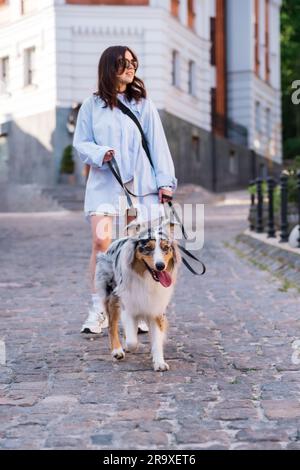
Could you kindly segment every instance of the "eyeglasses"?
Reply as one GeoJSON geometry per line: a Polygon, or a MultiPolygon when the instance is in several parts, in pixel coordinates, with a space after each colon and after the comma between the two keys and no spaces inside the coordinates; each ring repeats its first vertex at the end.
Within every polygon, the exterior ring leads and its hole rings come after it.
{"type": "Polygon", "coordinates": [[[118,60],[118,63],[119,67],[125,68],[128,69],[130,68],[130,65],[132,65],[135,71],[138,67],[138,62],[135,60],[133,60],[129,61],[128,59],[124,59],[122,58],[118,60]]]}

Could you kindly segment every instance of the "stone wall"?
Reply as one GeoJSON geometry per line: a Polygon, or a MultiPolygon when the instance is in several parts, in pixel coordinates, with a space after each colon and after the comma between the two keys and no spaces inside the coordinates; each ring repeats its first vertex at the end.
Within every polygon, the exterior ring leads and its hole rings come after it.
{"type": "Polygon", "coordinates": [[[51,110],[46,112],[24,118],[20,118],[9,122],[8,131],[6,138],[8,156],[7,163],[7,183],[24,184],[30,184],[35,183],[45,185],[52,185],[56,182],[55,165],[53,157],[54,141],[55,117],[55,111],[51,110]]]}
{"type": "Polygon", "coordinates": [[[256,154],[248,148],[237,144],[225,138],[214,136],[209,132],[167,113],[166,111],[161,111],[160,113],[176,169],[176,173],[179,183],[192,183],[200,185],[207,189],[219,192],[238,189],[245,188],[249,185],[249,181],[260,175],[265,176],[268,174],[278,176],[281,169],[280,165],[256,154]]]}

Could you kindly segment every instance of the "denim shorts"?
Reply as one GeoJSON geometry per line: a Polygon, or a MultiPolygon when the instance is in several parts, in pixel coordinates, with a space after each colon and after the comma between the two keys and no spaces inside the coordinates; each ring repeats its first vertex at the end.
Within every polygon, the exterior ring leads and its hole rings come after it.
{"type": "MultiPolygon", "coordinates": [[[[151,194],[141,197],[130,196],[133,204],[133,208],[129,206],[127,201],[123,209],[119,208],[114,208],[112,205],[109,210],[97,211],[90,211],[86,214],[86,218],[89,223],[90,221],[90,217],[94,215],[104,215],[113,217],[115,221],[120,217],[127,215],[136,217],[142,221],[150,221],[156,220],[160,217],[165,215],[165,209],[163,204],[159,203],[158,194],[151,194]]],[[[132,192],[134,192],[134,188],[133,179],[128,182],[124,185],[132,192]]]]}
{"type": "MultiPolygon", "coordinates": [[[[126,212],[128,214],[127,215],[136,217],[138,211],[137,207],[138,201],[137,203],[138,198],[130,195],[131,200],[133,204],[133,208],[132,206],[131,208],[127,202],[127,207],[123,208],[123,210],[119,209],[120,210],[113,210],[113,208],[109,209],[109,211],[90,211],[86,214],[86,218],[89,222],[91,216],[98,215],[116,217],[125,216],[126,212]]],[[[124,184],[132,193],[133,191],[133,179],[128,182],[124,184]]]]}

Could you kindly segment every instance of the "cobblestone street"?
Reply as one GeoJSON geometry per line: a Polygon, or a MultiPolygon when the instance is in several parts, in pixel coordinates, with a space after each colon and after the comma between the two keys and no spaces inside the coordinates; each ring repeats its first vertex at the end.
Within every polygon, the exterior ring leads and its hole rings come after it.
{"type": "Polygon", "coordinates": [[[136,354],[128,354],[123,362],[113,362],[110,356],[107,332],[91,340],[79,334],[80,326],[88,313],[87,268],[90,253],[90,232],[81,212],[30,214],[1,214],[0,292],[1,302],[0,319],[1,323],[0,338],[6,347],[6,364],[0,365],[0,447],[6,449],[294,449],[300,449],[299,364],[292,360],[294,341],[300,339],[299,294],[294,290],[284,289],[280,281],[243,258],[233,248],[236,235],[246,228],[247,205],[206,205],[205,244],[200,256],[207,265],[207,274],[200,278],[193,275],[182,266],[174,298],[169,308],[169,332],[164,354],[171,370],[166,373],[156,373],[151,369],[148,335],[140,336],[142,346],[136,354]]]}

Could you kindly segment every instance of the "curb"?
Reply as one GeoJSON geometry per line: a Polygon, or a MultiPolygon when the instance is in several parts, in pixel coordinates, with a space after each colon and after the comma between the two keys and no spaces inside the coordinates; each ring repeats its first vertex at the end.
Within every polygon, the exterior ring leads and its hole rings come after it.
{"type": "Polygon", "coordinates": [[[300,289],[300,253],[299,253],[275,246],[271,243],[267,243],[248,233],[243,233],[236,236],[237,249],[242,251],[242,252],[248,260],[262,269],[267,270],[272,274],[283,279],[298,289],[300,289]]]}

